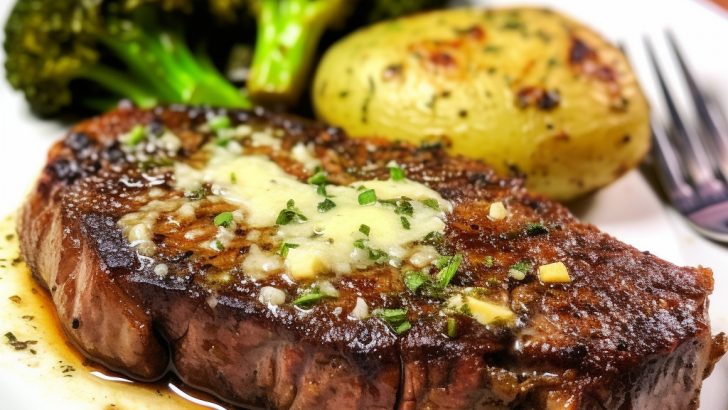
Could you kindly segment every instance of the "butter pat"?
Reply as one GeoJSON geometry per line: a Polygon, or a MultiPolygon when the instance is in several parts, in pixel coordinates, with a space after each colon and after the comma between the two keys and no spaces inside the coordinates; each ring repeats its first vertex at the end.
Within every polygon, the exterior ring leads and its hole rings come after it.
{"type": "Polygon", "coordinates": [[[308,249],[302,249],[297,248],[293,249],[290,249],[285,261],[286,268],[292,279],[297,281],[315,278],[317,274],[321,273],[326,267],[324,260],[319,254],[308,249]]]}
{"type": "Polygon", "coordinates": [[[505,306],[481,300],[470,296],[466,296],[465,301],[474,319],[476,319],[480,324],[489,325],[504,322],[509,323],[514,321],[515,317],[515,313],[505,306]]]}
{"type": "Polygon", "coordinates": [[[501,220],[507,218],[508,212],[502,202],[498,201],[491,204],[489,208],[489,218],[493,220],[501,220]]]}
{"type": "Polygon", "coordinates": [[[553,263],[539,266],[538,271],[538,276],[540,281],[544,283],[569,283],[572,281],[567,269],[565,265],[561,262],[557,262],[553,263]]]}

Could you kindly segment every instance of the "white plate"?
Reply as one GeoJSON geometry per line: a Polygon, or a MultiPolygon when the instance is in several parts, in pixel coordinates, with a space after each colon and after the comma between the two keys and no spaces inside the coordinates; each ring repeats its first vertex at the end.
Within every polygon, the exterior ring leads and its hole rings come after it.
{"type": "MultiPolygon", "coordinates": [[[[626,44],[649,96],[657,97],[649,71],[646,67],[640,41],[644,33],[660,40],[664,28],[668,27],[675,32],[704,85],[728,108],[728,56],[724,43],[728,36],[728,14],[710,3],[684,0],[654,2],[627,0],[595,1],[553,0],[533,3],[554,7],[588,23],[610,38],[626,44]]],[[[715,274],[715,290],[711,300],[710,313],[714,331],[728,331],[728,264],[723,263],[728,259],[728,248],[705,240],[698,236],[671,210],[659,198],[640,172],[633,171],[608,188],[572,206],[578,215],[621,240],[680,265],[702,265],[712,267],[715,274]]],[[[18,206],[43,164],[47,149],[66,127],[62,124],[35,119],[28,111],[21,96],[9,89],[2,72],[0,83],[0,178],[2,189],[0,197],[0,214],[7,214],[18,206]]],[[[728,361],[723,359],[705,383],[701,397],[701,410],[728,410],[728,361]]],[[[0,403],[22,403],[29,397],[34,397],[33,403],[40,403],[33,387],[4,384],[0,385],[0,403]]],[[[43,397],[40,402],[54,403],[54,408],[73,408],[75,402],[55,397],[43,397]]],[[[4,21],[13,0],[0,0],[0,21],[4,21]]],[[[486,4],[501,5],[513,3],[509,1],[485,1],[486,4]]],[[[664,43],[658,41],[659,52],[664,53],[664,43]]],[[[652,103],[658,112],[662,112],[661,105],[652,103]]],[[[5,374],[0,379],[10,380],[5,374]]],[[[34,408],[28,403],[24,408],[34,408]]]]}

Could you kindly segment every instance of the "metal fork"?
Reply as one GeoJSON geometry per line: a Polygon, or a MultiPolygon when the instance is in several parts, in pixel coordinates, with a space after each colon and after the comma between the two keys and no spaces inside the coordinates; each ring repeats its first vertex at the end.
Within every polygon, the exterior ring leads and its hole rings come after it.
{"type": "Polygon", "coordinates": [[[697,116],[698,123],[696,127],[689,127],[677,107],[651,42],[646,37],[644,40],[650,62],[655,73],[668,110],[671,123],[669,127],[665,127],[652,116],[651,123],[653,142],[652,154],[656,165],[658,176],[666,193],[673,205],[702,235],[718,241],[728,242],[728,135],[725,123],[716,104],[707,99],[687,65],[686,60],[671,32],[666,32],[668,44],[677,61],[679,69],[686,84],[697,116]]]}

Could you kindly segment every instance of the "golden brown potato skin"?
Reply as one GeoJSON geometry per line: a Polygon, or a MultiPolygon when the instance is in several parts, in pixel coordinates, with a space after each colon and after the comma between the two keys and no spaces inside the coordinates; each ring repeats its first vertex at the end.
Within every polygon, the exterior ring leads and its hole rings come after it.
{"type": "Polygon", "coordinates": [[[624,55],[589,28],[550,10],[529,8],[471,9],[437,11],[385,22],[357,31],[334,45],[325,55],[316,73],[313,100],[317,115],[325,121],[342,127],[353,136],[377,135],[416,143],[443,140],[449,142],[453,152],[483,159],[502,173],[514,172],[526,175],[529,188],[558,200],[568,200],[606,185],[639,163],[649,147],[649,110],[646,100],[624,55]]]}

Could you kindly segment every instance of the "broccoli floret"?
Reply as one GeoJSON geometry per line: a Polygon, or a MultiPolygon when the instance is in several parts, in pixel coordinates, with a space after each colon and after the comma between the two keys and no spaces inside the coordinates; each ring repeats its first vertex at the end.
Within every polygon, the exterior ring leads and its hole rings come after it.
{"type": "MultiPolygon", "coordinates": [[[[344,27],[348,16],[352,17],[348,20],[361,24],[394,17],[421,10],[443,6],[448,0],[406,0],[402,1],[380,0],[252,0],[250,4],[257,21],[258,29],[253,58],[247,83],[248,92],[254,100],[261,103],[291,105],[297,102],[305,86],[320,38],[326,29],[336,26],[344,27]]],[[[233,3],[237,0],[216,0],[222,2],[233,3]]]]}
{"type": "Polygon", "coordinates": [[[107,107],[125,97],[141,107],[149,107],[159,103],[205,104],[230,107],[249,107],[250,103],[245,96],[222,76],[204,53],[191,51],[182,33],[182,12],[193,10],[195,0],[17,0],[5,26],[6,74],[11,85],[24,93],[32,109],[42,115],[53,114],[72,104],[81,104],[90,107],[107,107]]]}

